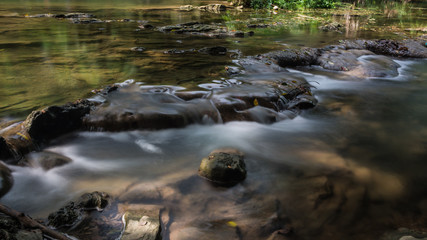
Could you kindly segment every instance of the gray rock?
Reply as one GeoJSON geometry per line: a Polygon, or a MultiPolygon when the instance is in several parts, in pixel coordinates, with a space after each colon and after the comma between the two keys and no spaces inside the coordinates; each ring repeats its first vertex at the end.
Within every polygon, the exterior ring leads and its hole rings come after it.
{"type": "Polygon", "coordinates": [[[373,53],[369,51],[365,50],[352,49],[350,50],[341,50],[337,50],[325,51],[317,60],[317,64],[321,66],[325,69],[339,71],[348,71],[353,69],[360,65],[359,57],[363,55],[373,55],[373,53]]]}
{"type": "Polygon", "coordinates": [[[199,169],[198,174],[203,177],[219,185],[224,186],[232,186],[242,181],[246,178],[246,168],[243,153],[235,149],[218,149],[211,152],[207,158],[202,159],[199,169]]]}

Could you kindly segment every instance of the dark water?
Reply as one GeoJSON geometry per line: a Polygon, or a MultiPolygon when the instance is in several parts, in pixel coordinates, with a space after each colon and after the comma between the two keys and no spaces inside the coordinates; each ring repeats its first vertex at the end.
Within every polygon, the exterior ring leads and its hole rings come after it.
{"type": "MultiPolygon", "coordinates": [[[[55,140],[47,150],[63,154],[72,159],[72,163],[46,172],[40,168],[25,168],[10,166],[14,171],[15,186],[1,201],[5,204],[34,216],[44,217],[71,199],[90,191],[106,191],[121,202],[159,204],[170,210],[173,221],[165,235],[165,239],[268,239],[261,229],[273,231],[268,222],[279,213],[295,231],[289,239],[377,239],[400,228],[426,231],[427,221],[427,111],[427,81],[426,60],[394,60],[401,65],[399,76],[392,78],[355,79],[339,73],[311,70],[256,74],[237,76],[234,80],[274,81],[283,78],[303,77],[314,86],[314,93],[320,104],[295,118],[269,125],[247,122],[233,122],[225,124],[193,125],[185,128],[156,131],[130,131],[114,133],[80,132],[55,140]],[[201,159],[219,147],[236,147],[246,154],[248,177],[243,183],[229,189],[215,188],[195,176],[201,159]],[[228,221],[234,221],[242,232],[238,234],[228,221]]],[[[195,1],[116,1],[21,1],[1,2],[0,9],[0,103],[0,117],[19,116],[37,107],[61,103],[88,96],[91,89],[130,79],[149,85],[175,85],[191,89],[199,89],[198,85],[225,78],[224,66],[233,65],[237,52],[241,57],[283,48],[285,44],[317,47],[345,38],[361,37],[370,38],[393,35],[389,32],[361,30],[344,33],[322,32],[312,23],[297,27],[272,30],[257,30],[252,38],[209,39],[198,37],[137,30],[137,23],[118,22],[84,25],[70,23],[66,20],[43,18],[23,18],[25,14],[74,12],[79,11],[95,14],[101,19],[124,19],[143,20],[157,26],[193,21],[223,22],[224,16],[212,13],[182,12],[170,9],[183,4],[200,4],[195,1]],[[232,49],[231,55],[213,56],[201,54],[170,55],[162,53],[170,49],[188,49],[219,45],[232,49]],[[130,47],[145,47],[145,52],[131,52],[130,47]]],[[[376,20],[378,24],[401,21],[404,27],[426,27],[427,23],[424,16],[405,15],[376,20]]],[[[247,18],[256,16],[241,14],[229,18],[247,18]]],[[[275,16],[256,14],[258,18],[275,16]]]]}

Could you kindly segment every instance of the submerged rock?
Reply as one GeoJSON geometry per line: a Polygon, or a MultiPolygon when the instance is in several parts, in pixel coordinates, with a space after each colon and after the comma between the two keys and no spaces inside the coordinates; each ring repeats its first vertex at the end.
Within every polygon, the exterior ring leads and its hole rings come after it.
{"type": "Polygon", "coordinates": [[[94,192],[92,193],[87,193],[83,195],[75,202],[70,202],[65,206],[54,213],[51,213],[48,217],[48,225],[65,230],[73,228],[83,221],[89,211],[98,210],[102,210],[107,206],[109,202],[109,198],[108,194],[101,192],[94,192]]]}
{"type": "Polygon", "coordinates": [[[244,155],[239,151],[235,149],[219,149],[211,152],[207,158],[202,159],[199,169],[198,174],[203,177],[219,185],[224,186],[231,186],[236,184],[242,181],[246,178],[246,168],[244,160],[244,155]]]}
{"type": "Polygon", "coordinates": [[[206,47],[199,50],[199,52],[204,53],[211,55],[225,55],[227,52],[227,48],[221,46],[218,46],[214,47],[206,47]]]}
{"type": "Polygon", "coordinates": [[[341,32],[343,30],[344,26],[337,22],[331,22],[333,23],[329,23],[325,25],[319,27],[319,29],[326,32],[331,31],[341,32]]]}
{"type": "Polygon", "coordinates": [[[27,17],[34,18],[50,17],[53,18],[93,18],[97,16],[87,13],[75,13],[57,14],[52,14],[48,13],[50,14],[39,14],[27,16],[27,17]]]}
{"type": "Polygon", "coordinates": [[[160,210],[157,206],[152,207],[145,205],[119,205],[119,212],[124,212],[123,218],[124,228],[122,235],[120,239],[123,240],[160,240],[161,238],[160,231],[161,233],[160,218],[160,210]]]}
{"type": "Polygon", "coordinates": [[[56,167],[62,166],[66,164],[70,163],[73,161],[71,159],[67,157],[57,153],[46,151],[42,151],[44,152],[40,152],[29,154],[27,160],[30,166],[35,167],[40,167],[47,171],[56,167]]]}
{"type": "Polygon", "coordinates": [[[174,25],[165,26],[157,28],[157,31],[168,33],[185,34],[197,35],[202,36],[215,38],[236,37],[240,38],[245,36],[245,33],[240,31],[230,31],[224,26],[217,24],[205,24],[197,22],[189,22],[185,23],[174,25]]]}

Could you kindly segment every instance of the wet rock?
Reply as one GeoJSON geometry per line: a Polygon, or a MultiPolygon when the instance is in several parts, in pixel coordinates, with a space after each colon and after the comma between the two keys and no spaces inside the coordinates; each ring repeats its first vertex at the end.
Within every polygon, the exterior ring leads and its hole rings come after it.
{"type": "Polygon", "coordinates": [[[211,93],[207,91],[179,91],[181,92],[176,92],[175,95],[180,98],[186,101],[187,101],[200,98],[205,98],[211,93]]]}
{"type": "Polygon", "coordinates": [[[215,38],[236,37],[243,37],[246,35],[242,32],[238,31],[230,31],[224,26],[217,24],[204,24],[197,22],[190,22],[174,25],[165,26],[157,28],[157,30],[163,32],[167,33],[186,34],[196,35],[215,38]]]}
{"type": "Polygon", "coordinates": [[[195,99],[188,101],[182,99],[167,92],[163,92],[168,90],[153,86],[141,89],[136,86],[130,86],[108,95],[108,101],[100,106],[84,119],[85,128],[102,130],[115,131],[134,129],[154,129],[177,128],[186,126],[195,123],[202,123],[210,119],[214,122],[218,122],[219,117],[217,111],[207,99],[195,99]]]}
{"type": "Polygon", "coordinates": [[[422,39],[416,39],[394,40],[390,40],[382,39],[380,40],[349,40],[341,41],[340,45],[348,49],[365,49],[374,52],[375,54],[379,54],[384,55],[396,57],[419,58],[427,58],[427,50],[424,46],[424,43],[422,39]]]}
{"type": "Polygon", "coordinates": [[[69,13],[65,14],[58,14],[54,16],[57,18],[95,18],[96,16],[92,14],[86,13],[69,13]]]}
{"type": "Polygon", "coordinates": [[[358,58],[360,62],[361,60],[361,65],[352,71],[347,72],[347,74],[360,77],[394,77],[398,76],[398,68],[400,68],[400,65],[388,57],[380,55],[369,55],[358,58]]]}
{"type": "Polygon", "coordinates": [[[392,40],[379,40],[373,41],[369,40],[365,42],[365,48],[377,54],[388,55],[398,57],[408,57],[427,58],[427,51],[424,46],[423,46],[418,42],[411,40],[396,41],[392,40]]]}
{"type": "Polygon", "coordinates": [[[42,152],[34,153],[29,154],[27,160],[30,166],[35,167],[40,167],[47,171],[56,167],[62,166],[66,164],[70,163],[73,161],[71,159],[67,157],[57,153],[46,151],[42,152]]]}
{"type": "Polygon", "coordinates": [[[268,24],[248,24],[247,27],[250,28],[266,28],[271,26],[268,24]]]}
{"type": "Polygon", "coordinates": [[[380,240],[427,240],[427,232],[418,231],[410,229],[404,228],[399,228],[398,230],[391,232],[386,233],[382,236],[380,240]]]}
{"type": "Polygon", "coordinates": [[[232,186],[242,181],[246,178],[246,168],[244,160],[244,155],[239,151],[235,149],[219,149],[211,152],[207,158],[202,159],[199,169],[198,174],[203,177],[219,185],[224,186],[232,186]]]}
{"type": "Polygon", "coordinates": [[[325,69],[333,70],[338,71],[348,71],[353,69],[360,65],[359,57],[363,55],[373,55],[373,53],[367,50],[350,49],[352,50],[336,50],[326,51],[321,55],[317,58],[317,64],[321,66],[325,69]]]}
{"type": "Polygon", "coordinates": [[[220,46],[217,46],[213,47],[206,47],[199,50],[199,52],[204,53],[211,55],[225,55],[227,52],[227,48],[220,46]]]}
{"type": "Polygon", "coordinates": [[[76,24],[88,24],[99,23],[103,23],[105,22],[99,19],[91,18],[69,18],[71,22],[71,23],[76,24]]]}
{"type": "Polygon", "coordinates": [[[146,50],[144,47],[134,47],[130,49],[131,51],[138,52],[142,52],[146,50]]]}
{"type": "Polygon", "coordinates": [[[182,7],[181,5],[179,9],[182,10],[186,11],[190,11],[194,9],[193,5],[183,5],[182,7]]]}
{"type": "Polygon", "coordinates": [[[141,29],[154,29],[155,27],[153,25],[145,23],[146,24],[141,24],[137,26],[141,29]]]}
{"type": "Polygon", "coordinates": [[[5,165],[1,162],[0,163],[0,184],[1,182],[0,189],[0,198],[9,192],[13,185],[13,178],[11,170],[5,165]]]}
{"type": "Polygon", "coordinates": [[[33,141],[42,142],[52,139],[69,132],[79,129],[82,125],[82,118],[90,112],[91,107],[94,104],[86,100],[81,100],[74,103],[67,104],[62,106],[51,106],[39,111],[32,112],[23,123],[23,126],[33,141]]]}
{"type": "Polygon", "coordinates": [[[228,8],[224,5],[220,4],[210,4],[205,6],[201,6],[197,9],[204,11],[212,12],[217,13],[221,13],[219,12],[224,11],[228,8]]]}
{"type": "Polygon", "coordinates": [[[160,231],[161,233],[160,218],[160,210],[157,206],[137,205],[119,205],[119,212],[125,212],[123,216],[124,225],[125,227],[122,235],[120,239],[123,240],[138,240],[142,239],[147,240],[160,240],[161,238],[160,231]]]}
{"type": "Polygon", "coordinates": [[[270,58],[276,62],[279,66],[284,67],[305,66],[309,65],[313,65],[317,63],[317,59],[320,54],[320,50],[315,48],[302,48],[300,49],[287,49],[280,51],[276,51],[268,53],[263,55],[265,57],[270,58]]]}
{"type": "Polygon", "coordinates": [[[27,17],[34,18],[40,18],[44,17],[57,18],[94,18],[97,16],[87,13],[75,13],[57,14],[52,14],[48,13],[50,14],[41,14],[31,15],[27,17]]]}
{"type": "Polygon", "coordinates": [[[331,31],[341,32],[343,30],[344,26],[342,24],[335,22],[331,22],[333,23],[329,23],[325,25],[319,27],[319,29],[326,32],[331,31]]]}
{"type": "Polygon", "coordinates": [[[20,223],[14,219],[10,217],[3,214],[0,214],[0,239],[5,240],[44,240],[43,235],[41,231],[40,230],[32,229],[24,229],[20,223]]]}
{"type": "Polygon", "coordinates": [[[94,192],[92,193],[87,193],[83,195],[75,202],[70,202],[65,206],[54,213],[51,213],[48,217],[48,225],[52,226],[56,228],[65,229],[70,229],[77,226],[81,222],[83,221],[89,211],[96,210],[102,210],[107,206],[109,202],[109,198],[108,194],[101,192],[94,192]]]}
{"type": "Polygon", "coordinates": [[[301,94],[303,95],[299,95],[290,101],[287,105],[287,109],[294,109],[301,110],[313,108],[317,105],[317,99],[311,95],[305,94],[301,94]]]}
{"type": "Polygon", "coordinates": [[[167,54],[190,54],[198,52],[195,50],[197,49],[172,49],[165,51],[162,53],[167,54]]]}
{"type": "MultiPolygon", "coordinates": [[[[244,68],[246,73],[260,73],[279,72],[284,72],[288,71],[284,68],[278,65],[269,57],[263,56],[264,55],[260,55],[256,56],[252,56],[241,59],[238,60],[238,64],[244,68]]],[[[240,70],[233,68],[231,73],[233,74],[240,73],[240,70]]]]}
{"type": "Polygon", "coordinates": [[[370,51],[366,50],[354,49],[347,50],[339,49],[334,49],[329,51],[325,51],[318,59],[318,64],[325,69],[339,71],[345,71],[346,74],[360,78],[373,77],[393,77],[398,75],[397,69],[401,66],[395,62],[391,59],[385,56],[380,55],[376,55],[370,51]]]}

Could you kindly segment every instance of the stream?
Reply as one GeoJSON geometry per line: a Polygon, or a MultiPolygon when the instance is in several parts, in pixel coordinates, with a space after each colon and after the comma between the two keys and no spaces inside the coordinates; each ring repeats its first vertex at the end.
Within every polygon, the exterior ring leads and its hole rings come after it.
{"type": "MultiPolygon", "coordinates": [[[[265,71],[227,76],[225,66],[239,67],[236,60],[245,57],[293,46],[322,47],[342,39],[401,37],[389,32],[362,30],[370,23],[359,16],[349,20],[349,26],[358,23],[358,28],[348,32],[320,31],[317,22],[275,29],[256,29],[254,36],[242,38],[211,38],[181,34],[172,34],[137,28],[142,23],[163,26],[194,21],[224,24],[224,14],[195,11],[177,11],[180,5],[204,5],[209,1],[100,1],[96,0],[54,1],[3,1],[0,5],[0,120],[21,119],[37,108],[93,96],[91,90],[132,79],[142,86],[162,85],[177,86],[189,90],[205,90],[204,86],[222,81],[233,82],[303,78],[312,85],[312,92],[318,101],[316,108],[302,111],[299,115],[271,124],[241,121],[195,124],[182,128],[152,131],[140,130],[113,132],[74,132],[56,139],[44,150],[61,154],[72,159],[71,163],[46,171],[39,167],[8,166],[13,172],[14,186],[0,202],[34,217],[42,218],[86,192],[105,191],[121,202],[164,206],[169,212],[170,222],[166,232],[162,233],[163,239],[268,239],[271,233],[280,229],[270,222],[275,218],[285,219],[281,224],[292,226],[293,234],[285,239],[382,239],[396,232],[427,231],[427,109],[425,105],[427,101],[427,59],[392,59],[400,65],[397,77],[354,78],[341,72],[327,71],[317,68],[288,68],[283,72],[265,71]],[[236,148],[244,153],[248,175],[244,181],[230,188],[215,187],[196,175],[200,161],[213,150],[224,147],[236,148]],[[74,24],[65,19],[24,17],[29,14],[83,12],[93,14],[103,20],[115,20],[107,23],[74,24]],[[196,50],[222,45],[228,49],[227,54],[216,56],[201,53],[196,50]],[[194,53],[176,54],[164,53],[172,49],[184,50],[195,49],[194,53]],[[143,51],[130,51],[135,47],[144,47],[143,51]],[[230,220],[240,228],[229,225],[230,220]]],[[[375,26],[400,22],[402,28],[427,27],[427,11],[422,2],[419,7],[424,14],[384,17],[376,16],[375,26]]],[[[228,18],[256,21],[275,17],[269,13],[227,12],[228,18]]]]}

